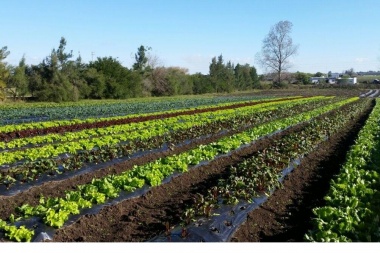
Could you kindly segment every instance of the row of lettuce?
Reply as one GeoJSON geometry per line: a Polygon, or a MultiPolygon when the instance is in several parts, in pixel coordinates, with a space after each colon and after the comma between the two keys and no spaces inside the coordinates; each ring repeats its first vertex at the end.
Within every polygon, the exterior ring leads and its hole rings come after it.
{"type": "Polygon", "coordinates": [[[52,128],[85,125],[95,126],[100,123],[111,125],[116,124],[124,124],[133,122],[133,120],[140,120],[145,118],[154,117],[158,118],[163,117],[172,117],[180,115],[186,115],[186,114],[198,111],[217,110],[225,109],[229,107],[240,107],[252,105],[256,103],[262,103],[266,101],[288,100],[300,98],[300,95],[295,97],[264,99],[248,101],[228,102],[201,106],[180,108],[169,108],[166,110],[159,110],[147,113],[137,112],[125,114],[118,116],[104,116],[98,115],[95,117],[78,118],[58,120],[49,120],[41,122],[32,122],[17,124],[11,124],[0,126],[0,134],[5,135],[23,131],[40,130],[52,128]]]}
{"type": "Polygon", "coordinates": [[[265,97],[253,96],[221,96],[217,97],[196,97],[188,99],[180,98],[150,99],[148,104],[147,99],[136,101],[90,101],[75,103],[42,103],[6,104],[0,105],[0,126],[5,125],[49,121],[54,120],[81,119],[103,117],[120,116],[139,113],[147,113],[171,110],[174,109],[183,109],[201,106],[215,105],[216,104],[249,101],[261,99],[265,97]]]}
{"type": "Polygon", "coordinates": [[[282,171],[290,166],[294,166],[295,162],[307,155],[318,147],[322,142],[329,141],[329,137],[340,131],[346,125],[352,120],[358,119],[367,108],[369,108],[370,101],[362,101],[359,103],[352,103],[347,106],[313,119],[304,125],[298,130],[273,141],[270,145],[263,148],[250,155],[241,162],[228,168],[227,177],[220,178],[217,183],[202,194],[197,192],[197,197],[192,200],[185,212],[183,212],[180,225],[187,231],[191,228],[193,232],[199,225],[197,221],[204,216],[212,221],[215,213],[215,220],[219,220],[220,224],[215,224],[213,221],[210,229],[217,227],[221,230],[223,227],[238,228],[243,220],[231,218],[232,214],[226,215],[225,220],[220,220],[218,217],[224,213],[231,211],[225,205],[232,205],[240,203],[250,203],[255,206],[256,198],[260,198],[264,194],[268,194],[281,186],[282,171]]]}
{"type": "Polygon", "coordinates": [[[314,224],[314,228],[305,235],[305,239],[309,241],[324,242],[376,242],[380,241],[380,171],[380,100],[376,98],[376,104],[365,125],[360,131],[355,143],[351,148],[347,155],[346,161],[337,177],[332,180],[330,189],[325,198],[326,206],[315,208],[313,211],[315,215],[314,224]]]}
{"type": "MultiPolygon", "coordinates": [[[[250,114],[258,109],[265,108],[264,110],[273,110],[276,106],[281,105],[285,106],[290,102],[286,101],[275,102],[275,101],[252,106],[214,112],[208,112],[160,119],[156,120],[106,127],[102,128],[88,129],[76,132],[68,132],[61,134],[51,134],[26,138],[20,138],[5,142],[0,142],[0,148],[8,152],[0,153],[0,165],[12,163],[17,160],[28,158],[35,160],[40,157],[35,157],[33,153],[39,154],[41,157],[54,156],[65,153],[75,153],[79,150],[89,150],[95,147],[100,148],[107,143],[114,144],[124,141],[124,142],[139,138],[147,137],[148,133],[152,136],[164,133],[170,130],[175,130],[213,121],[219,121],[227,119],[236,115],[245,116],[250,114]],[[67,145],[69,143],[74,146],[67,145]],[[33,150],[36,146],[36,151],[33,150]]],[[[299,103],[305,103],[325,99],[320,97],[296,100],[299,103]]]]}
{"type": "Polygon", "coordinates": [[[82,167],[84,163],[97,163],[127,156],[137,152],[160,148],[166,143],[178,143],[186,139],[190,140],[217,133],[224,129],[229,130],[247,127],[274,119],[292,115],[340,100],[324,97],[315,97],[311,98],[301,98],[289,101],[271,101],[257,105],[228,110],[224,110],[162,119],[117,126],[65,133],[60,135],[56,134],[27,138],[16,139],[7,143],[0,143],[6,145],[21,145],[21,149],[8,150],[0,153],[0,165],[15,162],[21,163],[0,171],[0,183],[8,186],[18,181],[30,181],[37,178],[37,176],[47,172],[58,172],[75,170],[82,167]],[[61,156],[69,152],[69,156],[61,156]],[[55,143],[49,144],[52,139],[55,143]]]}
{"type": "Polygon", "coordinates": [[[325,113],[331,111],[358,100],[358,98],[350,98],[316,108],[311,110],[286,117],[272,120],[263,124],[254,125],[247,130],[225,137],[223,137],[216,141],[208,144],[198,146],[188,151],[165,157],[156,160],[139,166],[135,166],[131,169],[116,175],[109,175],[103,178],[93,179],[91,183],[77,186],[76,190],[67,191],[65,196],[57,197],[41,196],[40,200],[40,204],[33,206],[26,203],[16,209],[14,213],[11,213],[5,224],[8,230],[5,230],[5,236],[11,240],[22,241],[29,241],[33,238],[34,232],[33,228],[28,228],[14,224],[13,221],[20,222],[32,217],[39,217],[46,225],[54,227],[62,227],[72,214],[80,214],[83,209],[91,208],[95,204],[100,204],[106,201],[118,197],[121,191],[132,192],[144,185],[155,186],[160,185],[163,179],[171,175],[175,172],[183,172],[188,171],[189,167],[198,165],[203,161],[210,161],[223,154],[227,154],[239,148],[243,145],[251,143],[261,137],[303,122],[306,122],[325,113]],[[12,227],[13,234],[10,233],[10,227],[12,227]],[[13,236],[17,234],[17,238],[13,236]]]}

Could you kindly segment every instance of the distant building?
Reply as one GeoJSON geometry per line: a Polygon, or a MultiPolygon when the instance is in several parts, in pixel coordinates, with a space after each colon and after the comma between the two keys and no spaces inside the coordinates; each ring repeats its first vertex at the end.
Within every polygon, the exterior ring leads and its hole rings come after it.
{"type": "Polygon", "coordinates": [[[327,81],[326,82],[330,84],[335,84],[337,82],[337,78],[327,78],[327,81]]]}
{"type": "Polygon", "coordinates": [[[311,77],[310,79],[310,83],[315,84],[335,84],[348,85],[352,85],[357,84],[357,77],[345,78],[339,77],[340,74],[338,73],[332,73],[331,72],[330,77],[327,78],[323,76],[321,77],[311,77]]]}
{"type": "Polygon", "coordinates": [[[357,84],[357,77],[353,77],[349,78],[338,78],[337,80],[338,84],[347,85],[352,85],[357,84]]]}
{"type": "Polygon", "coordinates": [[[326,83],[326,77],[322,76],[323,77],[310,77],[310,82],[313,84],[322,84],[326,83]]]}
{"type": "Polygon", "coordinates": [[[337,73],[329,73],[329,76],[327,77],[332,78],[338,79],[339,78],[341,74],[337,73]]]}

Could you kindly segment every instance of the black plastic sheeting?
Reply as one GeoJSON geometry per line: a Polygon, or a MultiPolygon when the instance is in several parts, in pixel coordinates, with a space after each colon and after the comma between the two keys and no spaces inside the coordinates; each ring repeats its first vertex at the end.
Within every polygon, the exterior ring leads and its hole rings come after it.
{"type": "MultiPolygon", "coordinates": [[[[64,226],[67,226],[76,222],[81,216],[89,214],[97,214],[103,207],[108,206],[115,205],[123,201],[134,198],[139,197],[147,193],[152,187],[145,185],[144,186],[131,193],[128,193],[121,191],[119,197],[107,201],[104,204],[94,205],[90,208],[86,208],[81,210],[80,214],[70,216],[69,220],[65,222],[64,226]]],[[[53,228],[44,224],[41,218],[32,217],[33,218],[22,221],[16,223],[16,226],[24,225],[28,228],[34,228],[35,234],[32,240],[34,242],[41,242],[47,240],[52,240],[54,234],[56,230],[53,228]]],[[[199,167],[206,165],[216,159],[221,157],[230,156],[232,153],[251,145],[252,145],[259,140],[283,131],[285,130],[278,130],[268,135],[261,137],[254,141],[248,144],[243,145],[236,149],[226,154],[222,154],[217,156],[211,161],[203,161],[198,164],[194,166],[189,168],[189,170],[197,169],[199,167]]],[[[163,180],[162,183],[163,184],[169,183],[172,179],[181,175],[181,172],[176,172],[163,180]]],[[[186,145],[183,143],[179,145],[186,145]]]]}
{"type": "MultiPolygon", "coordinates": [[[[223,205],[214,211],[212,216],[208,218],[202,217],[186,227],[186,235],[182,236],[182,227],[180,226],[175,227],[169,234],[165,233],[151,239],[149,242],[225,242],[229,241],[234,233],[246,219],[248,213],[257,208],[267,200],[268,198],[274,191],[269,191],[267,195],[263,194],[260,196],[253,199],[251,203],[245,201],[241,201],[236,205],[233,206],[229,205],[223,205]]],[[[296,159],[286,168],[282,172],[282,174],[279,180],[281,182],[284,180],[285,176],[289,174],[294,168],[300,164],[300,159],[296,159]]]]}
{"type": "Polygon", "coordinates": [[[137,158],[152,153],[158,152],[162,152],[168,150],[168,148],[166,144],[161,147],[162,148],[143,151],[136,152],[129,156],[118,158],[113,159],[109,161],[96,164],[92,162],[92,164],[88,163],[80,169],[71,171],[68,171],[61,174],[56,173],[55,175],[49,175],[45,174],[41,175],[38,179],[31,182],[25,183],[17,182],[8,189],[5,185],[0,185],[0,195],[7,196],[13,196],[19,193],[27,190],[33,187],[41,185],[48,182],[64,180],[72,177],[84,174],[114,165],[115,164],[127,161],[131,159],[137,158]]]}
{"type": "MultiPolygon", "coordinates": [[[[81,216],[91,214],[96,214],[100,212],[100,210],[106,206],[109,206],[117,204],[122,201],[133,198],[141,196],[149,191],[150,187],[146,185],[131,193],[121,192],[119,197],[109,200],[102,204],[94,205],[90,208],[86,208],[82,209],[80,213],[75,215],[70,215],[69,219],[65,222],[64,226],[67,226],[76,222],[81,216]]],[[[38,217],[32,217],[32,218],[17,222],[15,222],[16,227],[23,225],[26,227],[35,231],[35,234],[32,239],[32,242],[42,242],[48,240],[52,240],[53,237],[56,230],[55,228],[48,226],[44,224],[42,219],[38,217]]]]}
{"type": "MultiPolygon", "coordinates": [[[[111,166],[115,164],[120,163],[149,154],[154,153],[167,151],[170,149],[168,143],[163,143],[161,147],[154,149],[138,151],[128,156],[121,157],[115,158],[109,161],[95,164],[96,163],[88,163],[84,166],[78,170],[66,171],[62,174],[56,173],[53,175],[43,174],[37,179],[33,181],[25,183],[17,182],[8,188],[4,185],[0,183],[0,195],[7,196],[13,196],[19,193],[27,190],[33,187],[41,185],[48,182],[64,180],[69,178],[87,173],[111,166]]],[[[176,145],[174,145],[174,149],[187,145],[191,144],[193,142],[209,138],[213,136],[220,136],[228,132],[227,130],[222,130],[215,134],[210,134],[192,139],[187,139],[176,145]]],[[[64,158],[70,156],[70,154],[61,154],[58,159],[64,158]]],[[[5,168],[0,166],[0,170],[5,168]]]]}
{"type": "MultiPolygon", "coordinates": [[[[145,185],[144,186],[131,193],[127,193],[123,191],[120,192],[119,197],[109,200],[102,204],[94,205],[90,208],[83,208],[78,215],[70,215],[69,220],[66,221],[63,227],[67,226],[76,222],[81,216],[89,214],[97,214],[103,207],[108,206],[115,205],[123,201],[141,196],[147,193],[152,187],[145,185]]],[[[36,217],[31,217],[31,218],[15,222],[16,227],[24,225],[26,228],[33,229],[35,232],[31,242],[40,242],[52,240],[56,229],[44,224],[42,218],[36,217]]],[[[153,151],[144,151],[136,155],[126,157],[122,159],[116,158],[108,162],[85,167],[79,171],[74,171],[55,176],[53,180],[51,177],[39,180],[36,184],[39,185],[47,181],[62,180],[73,176],[73,174],[77,175],[109,166],[117,162],[125,161],[134,157],[143,155],[153,151]]],[[[238,148],[227,153],[218,155],[212,160],[203,161],[196,165],[188,168],[191,170],[206,165],[214,160],[225,156],[229,156],[235,152],[253,144],[261,139],[269,137],[281,132],[289,128],[288,126],[287,128],[279,130],[259,138],[247,144],[242,145],[238,148]]],[[[20,183],[18,190],[7,190],[0,187],[0,194],[7,195],[14,195],[22,191],[24,191],[36,185],[34,181],[33,185],[28,184],[22,185],[20,183]]],[[[174,178],[180,176],[182,172],[176,172],[166,178],[162,182],[162,184],[168,183],[174,178]]],[[[249,205],[242,202],[237,205],[234,209],[246,209],[249,205]]],[[[200,235],[192,240],[186,240],[189,241],[208,241],[200,235]]],[[[209,228],[206,229],[207,220],[203,223],[200,219],[202,226],[198,227],[205,227],[203,230],[208,232],[209,228]]],[[[218,225],[217,221],[216,224],[218,226],[210,225],[215,227],[215,231],[223,231],[221,229],[222,225],[218,225]]],[[[179,146],[185,145],[192,141],[189,140],[178,145],[179,146]]],[[[156,241],[165,241],[162,237],[158,237],[156,241]]],[[[173,241],[177,238],[176,233],[173,233],[173,241]]],[[[165,146],[159,150],[165,150],[169,147],[165,146]]],[[[4,238],[4,233],[0,232],[0,237],[4,238]]],[[[183,239],[178,235],[178,241],[186,241],[179,239],[183,239]]],[[[245,216],[240,218],[238,219],[244,221],[245,216]]],[[[192,232],[190,233],[195,236],[197,234],[192,232]]],[[[264,196],[262,202],[266,200],[264,196]]],[[[219,224],[225,224],[223,219],[222,223],[219,224]]],[[[189,228],[190,232],[193,228],[189,228]]]]}
{"type": "MultiPolygon", "coordinates": [[[[140,188],[133,192],[127,193],[122,190],[117,198],[111,199],[102,204],[93,205],[91,208],[86,208],[82,209],[80,213],[75,215],[70,215],[69,219],[65,223],[63,227],[70,225],[76,222],[80,217],[84,215],[95,214],[99,213],[102,208],[109,206],[115,205],[121,202],[129,199],[136,198],[142,196],[148,192],[152,187],[145,185],[141,188],[140,188]]],[[[29,228],[33,228],[35,232],[32,242],[41,242],[47,240],[52,240],[53,237],[56,230],[55,228],[48,226],[44,224],[41,218],[37,217],[34,217],[29,219],[14,223],[17,227],[23,225],[29,228]]],[[[173,178],[182,175],[178,172],[171,175],[163,180],[162,184],[170,182],[173,178]]],[[[196,168],[203,165],[207,162],[204,162],[197,165],[196,168]]]]}

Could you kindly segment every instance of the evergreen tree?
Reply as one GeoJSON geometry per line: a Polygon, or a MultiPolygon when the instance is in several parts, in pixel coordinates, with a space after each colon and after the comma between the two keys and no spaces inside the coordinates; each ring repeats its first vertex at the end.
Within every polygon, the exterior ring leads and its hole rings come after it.
{"type": "Polygon", "coordinates": [[[213,57],[209,68],[210,70],[209,75],[215,92],[230,92],[235,89],[234,88],[234,69],[233,64],[229,61],[226,66],[223,61],[223,57],[221,54],[217,59],[213,57]]]}
{"type": "Polygon", "coordinates": [[[70,82],[69,71],[71,63],[69,60],[72,56],[72,53],[66,53],[65,51],[66,41],[62,36],[59,46],[57,50],[53,49],[50,55],[44,59],[42,63],[37,67],[41,69],[37,72],[39,72],[41,76],[42,82],[38,84],[34,92],[38,100],[45,101],[63,102],[66,101],[77,101],[79,98],[79,92],[77,87],[70,82]]]}
{"type": "Polygon", "coordinates": [[[5,89],[7,80],[9,76],[9,71],[7,65],[4,61],[7,56],[8,56],[10,52],[8,51],[6,46],[0,49],[0,100],[5,100],[6,95],[5,94],[5,89]]]}
{"type": "Polygon", "coordinates": [[[152,49],[149,47],[147,47],[147,48],[142,45],[138,48],[138,51],[136,55],[135,53],[135,61],[136,61],[133,65],[133,70],[138,72],[143,75],[144,75],[145,71],[149,69],[146,68],[150,68],[148,66],[148,58],[146,54],[147,51],[152,49]]]}
{"type": "Polygon", "coordinates": [[[19,96],[19,97],[24,96],[27,94],[28,90],[28,79],[26,73],[26,69],[25,58],[24,55],[20,61],[18,66],[12,69],[12,73],[9,79],[8,83],[8,87],[11,88],[10,90],[13,96],[14,100],[19,96]]]}
{"type": "Polygon", "coordinates": [[[248,64],[244,65],[237,64],[235,68],[235,77],[236,89],[241,90],[246,90],[253,87],[253,81],[251,75],[251,68],[248,64]]]}
{"type": "Polygon", "coordinates": [[[250,74],[252,82],[252,87],[250,88],[258,89],[256,88],[261,88],[260,79],[257,73],[257,71],[255,67],[253,66],[251,67],[250,68],[250,74]]]}

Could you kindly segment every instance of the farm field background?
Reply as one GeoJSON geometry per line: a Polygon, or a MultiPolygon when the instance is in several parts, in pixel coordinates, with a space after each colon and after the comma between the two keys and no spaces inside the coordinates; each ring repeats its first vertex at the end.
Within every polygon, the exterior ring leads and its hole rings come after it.
{"type": "Polygon", "coordinates": [[[75,103],[12,103],[0,105],[0,237],[2,241],[107,242],[189,241],[194,242],[206,241],[253,242],[351,241],[378,241],[376,213],[379,207],[377,199],[377,157],[374,151],[379,144],[377,124],[378,102],[369,90],[345,89],[314,89],[294,90],[288,89],[201,96],[165,98],[139,99],[124,101],[91,101],[75,103]],[[359,194],[347,190],[352,184],[341,178],[341,170],[347,170],[347,159],[365,162],[355,169],[364,180],[358,189],[359,194]],[[364,148],[360,141],[362,135],[373,135],[371,147],[364,148]],[[364,156],[352,150],[357,146],[368,151],[364,156]],[[334,226],[328,227],[322,225],[332,220],[338,220],[334,226]],[[333,201],[331,196],[345,196],[333,201]]]}

